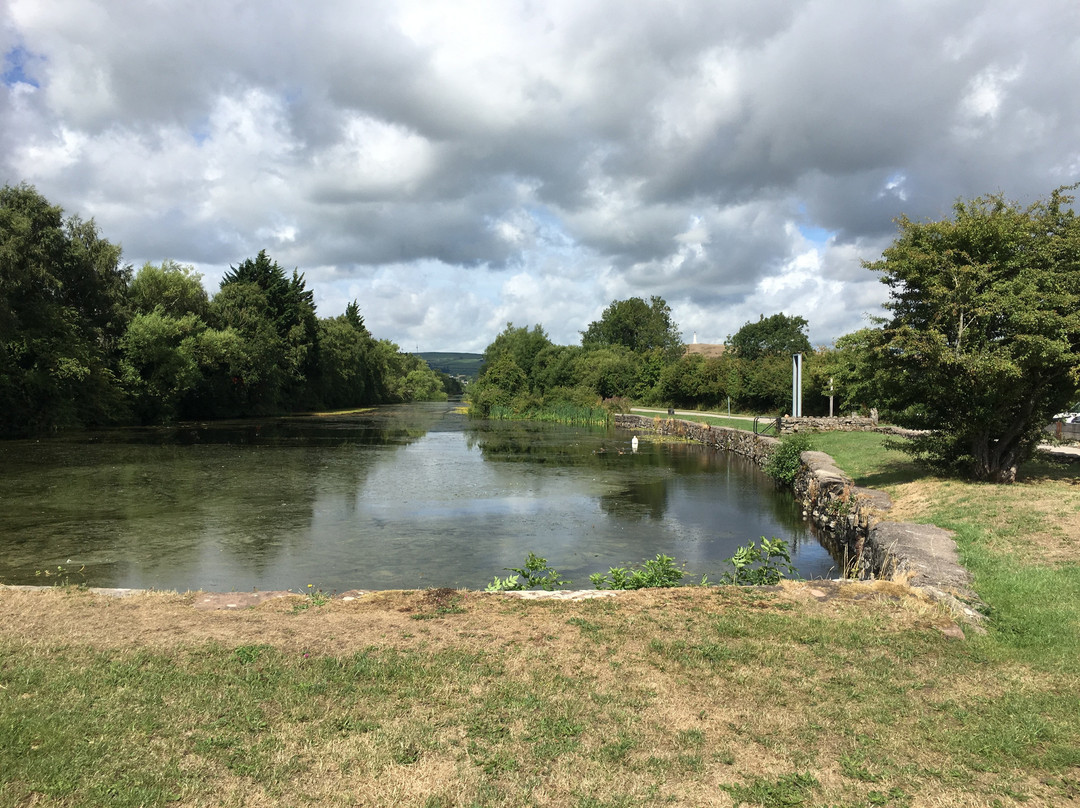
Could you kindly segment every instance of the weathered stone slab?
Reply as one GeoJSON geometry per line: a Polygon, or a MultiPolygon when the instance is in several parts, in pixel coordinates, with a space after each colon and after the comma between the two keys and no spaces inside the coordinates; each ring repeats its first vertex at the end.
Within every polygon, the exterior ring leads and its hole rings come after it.
{"type": "Polygon", "coordinates": [[[867,546],[875,554],[875,562],[880,561],[880,569],[887,573],[891,567],[897,571],[913,573],[911,584],[919,587],[933,586],[946,590],[955,590],[956,594],[970,595],[971,576],[967,570],[960,565],[957,548],[952,532],[932,525],[883,521],[871,528],[867,540],[867,546]]]}

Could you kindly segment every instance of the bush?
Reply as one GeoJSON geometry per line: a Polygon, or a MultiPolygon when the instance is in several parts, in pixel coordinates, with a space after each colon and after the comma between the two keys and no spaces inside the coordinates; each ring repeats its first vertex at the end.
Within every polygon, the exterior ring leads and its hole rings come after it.
{"type": "Polygon", "coordinates": [[[487,586],[485,591],[491,592],[508,591],[518,591],[538,586],[543,589],[549,591],[572,583],[572,581],[561,579],[557,571],[548,566],[546,559],[529,552],[522,568],[507,568],[505,570],[514,574],[502,579],[495,577],[492,583],[487,586]]]}
{"type": "Polygon", "coordinates": [[[735,571],[723,574],[721,582],[726,584],[743,585],[776,585],[783,577],[798,577],[798,573],[791,563],[787,542],[781,539],[774,538],[770,540],[761,536],[761,547],[752,541],[747,545],[740,547],[729,561],[735,571]]]}
{"type": "Polygon", "coordinates": [[[597,590],[630,590],[646,588],[676,587],[682,585],[682,580],[686,573],[675,566],[673,558],[659,553],[655,559],[645,561],[640,569],[629,570],[619,567],[609,568],[608,574],[596,573],[590,576],[590,580],[597,590]]]}
{"type": "Polygon", "coordinates": [[[791,434],[781,438],[780,445],[769,459],[764,468],[764,472],[776,481],[792,485],[801,467],[801,453],[811,449],[811,443],[808,436],[796,434],[791,434]]]}

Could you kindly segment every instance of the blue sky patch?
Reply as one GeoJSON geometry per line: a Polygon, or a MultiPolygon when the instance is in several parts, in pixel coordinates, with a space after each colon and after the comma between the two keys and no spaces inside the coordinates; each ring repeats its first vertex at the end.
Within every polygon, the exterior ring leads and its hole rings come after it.
{"type": "Polygon", "coordinates": [[[39,83],[26,74],[26,67],[30,62],[41,59],[41,57],[31,53],[21,46],[18,46],[4,54],[3,67],[3,72],[0,77],[6,86],[13,86],[18,83],[23,83],[39,88],[39,83]]]}
{"type": "Polygon", "coordinates": [[[804,238],[813,243],[819,245],[825,244],[831,237],[835,235],[835,231],[831,231],[827,229],[815,226],[803,225],[799,225],[798,228],[800,233],[804,238]]]}

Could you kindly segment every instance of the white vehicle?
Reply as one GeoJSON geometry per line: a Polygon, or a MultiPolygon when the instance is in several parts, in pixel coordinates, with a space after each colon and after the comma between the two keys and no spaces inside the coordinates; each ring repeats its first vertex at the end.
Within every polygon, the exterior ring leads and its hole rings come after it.
{"type": "MultiPolygon", "coordinates": [[[[1071,412],[1064,412],[1054,415],[1052,419],[1054,421],[1060,421],[1071,424],[1074,423],[1080,423],[1080,412],[1073,411],[1071,412]]],[[[1080,408],[1073,408],[1076,409],[1080,409],[1080,408]]]]}

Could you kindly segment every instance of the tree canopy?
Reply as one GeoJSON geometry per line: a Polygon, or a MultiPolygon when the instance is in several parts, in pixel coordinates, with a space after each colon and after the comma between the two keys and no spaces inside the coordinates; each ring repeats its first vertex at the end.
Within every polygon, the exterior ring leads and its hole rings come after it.
{"type": "Polygon", "coordinates": [[[116,369],[120,340],[129,322],[126,298],[130,269],[120,264],[121,249],[101,237],[94,222],[67,216],[28,185],[0,188],[0,433],[124,419],[124,403],[118,393],[116,369]]]}
{"type": "Polygon", "coordinates": [[[747,360],[755,360],[765,356],[789,356],[796,353],[810,353],[811,345],[805,332],[808,326],[807,320],[800,316],[788,316],[780,312],[767,318],[762,314],[757,322],[748,322],[733,336],[729,340],[729,345],[738,357],[747,360]]]}
{"type": "Polygon", "coordinates": [[[621,346],[640,353],[655,350],[677,356],[683,345],[680,330],[671,317],[671,309],[661,297],[652,296],[649,303],[638,297],[613,301],[602,313],[600,320],[592,322],[582,334],[582,346],[591,349],[603,347],[621,346]]]}
{"type": "Polygon", "coordinates": [[[210,300],[195,269],[167,260],[159,265],[146,263],[132,279],[130,268],[122,265],[120,248],[101,237],[94,222],[66,216],[29,185],[0,188],[0,435],[17,435],[46,429],[110,422],[154,423],[184,418],[224,417],[277,413],[328,406],[339,407],[445,398],[444,380],[417,357],[404,354],[393,343],[371,337],[355,300],[340,317],[320,320],[301,272],[287,275],[265,251],[231,268],[210,300]]]}
{"type": "Polygon", "coordinates": [[[1025,208],[997,194],[955,203],[953,218],[934,222],[914,222],[902,216],[898,221],[900,234],[879,260],[865,266],[878,272],[891,291],[882,347],[878,349],[885,394],[902,424],[931,432],[912,441],[909,450],[939,469],[965,473],[981,481],[1012,482],[1019,464],[1033,453],[1045,423],[1074,397],[1080,378],[1080,223],[1071,207],[1070,188],[1062,188],[1025,208]]]}

